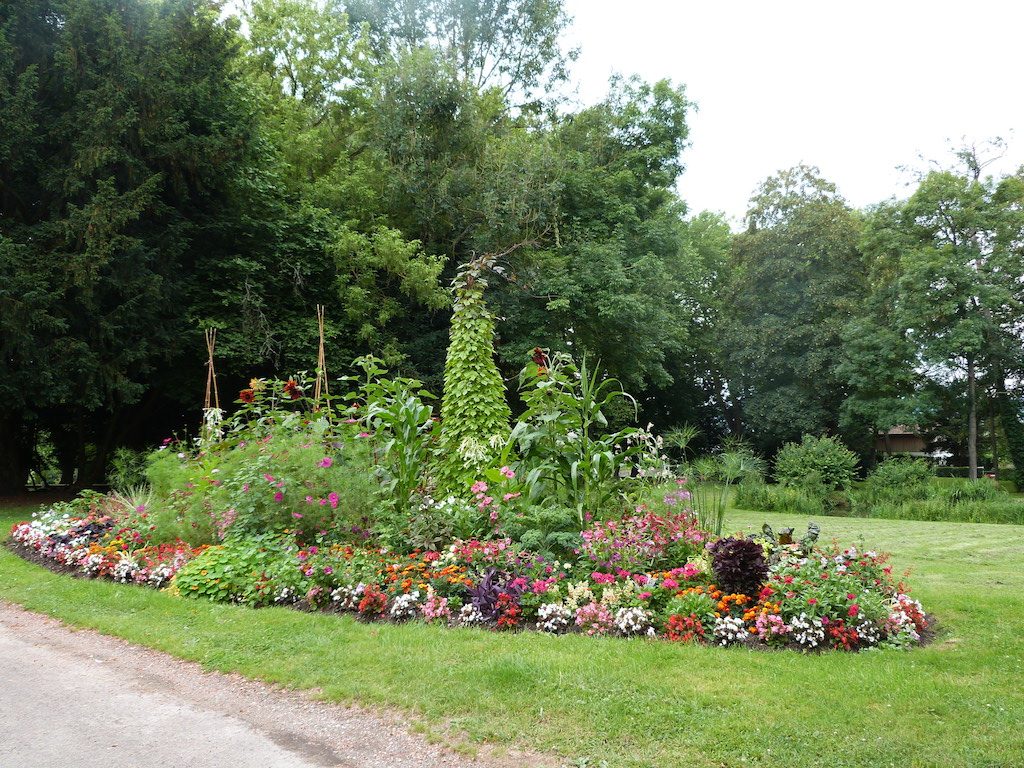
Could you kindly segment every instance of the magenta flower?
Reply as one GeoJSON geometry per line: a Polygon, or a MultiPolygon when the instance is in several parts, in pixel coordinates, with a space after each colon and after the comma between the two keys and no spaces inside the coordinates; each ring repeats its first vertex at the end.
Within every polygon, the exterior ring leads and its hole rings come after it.
{"type": "Polygon", "coordinates": [[[264,473],[263,477],[268,483],[272,483],[276,480],[273,476],[268,473],[264,473]]]}
{"type": "Polygon", "coordinates": [[[284,497],[283,492],[279,491],[274,494],[274,500],[277,502],[282,502],[284,497]]]}
{"type": "Polygon", "coordinates": [[[507,466],[503,466],[499,471],[502,475],[508,479],[514,479],[515,475],[514,471],[507,466]]]}
{"type": "Polygon", "coordinates": [[[483,481],[476,481],[471,487],[471,492],[478,495],[485,493],[488,489],[487,483],[483,481]]]}
{"type": "Polygon", "coordinates": [[[250,485],[248,483],[244,483],[242,488],[244,492],[248,493],[250,489],[250,485]]]}
{"type": "Polygon", "coordinates": [[[328,496],[328,500],[332,509],[337,509],[339,501],[339,495],[335,492],[331,492],[328,496]]]}
{"type": "Polygon", "coordinates": [[[302,514],[297,512],[293,512],[292,514],[293,518],[297,519],[302,519],[303,515],[302,514]]]}
{"type": "Polygon", "coordinates": [[[319,467],[324,468],[330,468],[333,464],[333,458],[329,456],[325,456],[318,464],[319,467]]]}

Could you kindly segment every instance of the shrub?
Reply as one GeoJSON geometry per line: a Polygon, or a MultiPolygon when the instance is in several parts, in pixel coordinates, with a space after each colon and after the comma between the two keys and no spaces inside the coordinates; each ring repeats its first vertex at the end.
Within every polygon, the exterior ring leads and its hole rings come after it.
{"type": "Polygon", "coordinates": [[[801,443],[787,443],[777,453],[775,461],[775,477],[782,484],[793,487],[819,487],[829,490],[842,490],[850,487],[854,479],[858,463],[857,456],[833,436],[816,437],[805,434],[801,443]]]}
{"type": "Polygon", "coordinates": [[[936,474],[934,467],[922,459],[912,459],[895,456],[890,456],[883,460],[869,475],[865,485],[876,492],[907,497],[925,498],[928,494],[929,487],[936,474]]]}
{"type": "Polygon", "coordinates": [[[728,537],[719,540],[708,547],[717,584],[723,591],[748,595],[756,595],[767,576],[768,568],[761,545],[749,539],[734,537],[728,537]]]}

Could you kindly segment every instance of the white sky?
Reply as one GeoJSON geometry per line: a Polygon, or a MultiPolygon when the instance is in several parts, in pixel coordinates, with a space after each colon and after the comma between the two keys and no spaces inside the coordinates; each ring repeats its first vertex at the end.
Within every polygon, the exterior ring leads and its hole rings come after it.
{"type": "Polygon", "coordinates": [[[1009,141],[1009,153],[989,170],[1008,173],[1024,162],[1024,136],[1012,132],[1024,122],[1023,73],[1024,4],[1009,0],[907,0],[839,2],[801,0],[693,2],[665,0],[566,0],[567,11],[576,18],[567,41],[583,50],[572,71],[583,105],[601,100],[612,72],[683,83],[700,110],[690,117],[691,146],[683,155],[687,169],[678,188],[692,211],[720,210],[739,223],[756,186],[770,174],[801,162],[818,166],[853,206],[861,207],[893,196],[906,197],[909,175],[896,166],[924,167],[919,155],[945,162],[949,157],[947,139],[981,142],[997,135],[1009,141]]]}

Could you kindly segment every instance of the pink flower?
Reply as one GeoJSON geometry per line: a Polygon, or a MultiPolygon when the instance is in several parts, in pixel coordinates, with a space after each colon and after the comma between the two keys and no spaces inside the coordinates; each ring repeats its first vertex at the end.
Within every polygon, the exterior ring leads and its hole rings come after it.
{"type": "Polygon", "coordinates": [[[315,574],[315,569],[311,567],[307,569],[304,572],[307,577],[311,577],[315,574]]]}
{"type": "Polygon", "coordinates": [[[614,575],[598,572],[594,572],[591,574],[591,578],[595,583],[602,584],[609,584],[614,583],[615,579],[614,575]]]}
{"type": "Polygon", "coordinates": [[[318,464],[319,467],[324,468],[330,468],[333,464],[333,458],[329,456],[325,456],[318,464]]]}
{"type": "Polygon", "coordinates": [[[855,593],[848,593],[847,595],[847,599],[850,600],[854,600],[856,597],[855,593]]]}
{"type": "Polygon", "coordinates": [[[678,588],[679,584],[674,579],[668,578],[663,580],[662,587],[670,590],[678,588]]]}
{"type": "Polygon", "coordinates": [[[371,437],[371,434],[367,432],[361,432],[356,436],[359,438],[366,438],[371,437]]]}
{"type": "Polygon", "coordinates": [[[314,500],[313,496],[307,495],[305,498],[305,502],[308,504],[312,504],[314,500]]]}
{"type": "Polygon", "coordinates": [[[244,492],[248,493],[250,489],[250,485],[248,483],[244,483],[242,488],[244,492]]]}
{"type": "Polygon", "coordinates": [[[483,494],[488,490],[488,486],[486,482],[482,481],[476,481],[471,487],[471,492],[475,494],[483,494]]]}
{"type": "Polygon", "coordinates": [[[275,482],[275,478],[271,475],[268,473],[264,473],[263,477],[268,483],[272,483],[275,482]]]}
{"type": "Polygon", "coordinates": [[[328,496],[328,500],[332,509],[337,509],[339,501],[339,495],[335,492],[331,492],[328,496]]]}
{"type": "Polygon", "coordinates": [[[859,606],[855,603],[850,606],[848,610],[848,616],[853,617],[857,616],[859,612],[859,606]]]}
{"type": "Polygon", "coordinates": [[[280,491],[279,491],[274,494],[274,499],[277,503],[282,501],[284,496],[282,492],[280,491]]]}
{"type": "Polygon", "coordinates": [[[811,598],[807,601],[809,605],[813,605],[817,603],[817,601],[815,598],[811,598]]]}
{"type": "Polygon", "coordinates": [[[297,512],[293,512],[292,514],[293,518],[298,519],[302,519],[303,515],[302,514],[297,512]]]}
{"type": "Polygon", "coordinates": [[[327,499],[322,498],[318,500],[318,504],[321,506],[326,506],[328,502],[327,499]]]}
{"type": "Polygon", "coordinates": [[[503,497],[503,501],[506,502],[513,500],[520,497],[522,493],[516,492],[518,493],[506,493],[503,497]]]}
{"type": "Polygon", "coordinates": [[[499,471],[505,477],[509,479],[514,479],[515,475],[514,471],[507,466],[503,466],[499,471]]]}
{"type": "Polygon", "coordinates": [[[325,575],[331,575],[333,572],[333,568],[330,566],[323,566],[323,571],[325,575]]]}
{"type": "Polygon", "coordinates": [[[689,563],[682,568],[683,573],[682,574],[684,578],[689,579],[695,578],[701,574],[701,570],[699,566],[689,563]]]}

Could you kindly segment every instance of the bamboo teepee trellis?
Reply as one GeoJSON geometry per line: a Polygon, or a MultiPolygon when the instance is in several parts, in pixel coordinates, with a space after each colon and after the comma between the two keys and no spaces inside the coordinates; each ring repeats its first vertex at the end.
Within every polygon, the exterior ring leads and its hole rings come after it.
{"type": "Polygon", "coordinates": [[[330,420],[330,398],[328,387],[325,353],[325,306],[317,304],[316,308],[319,339],[318,359],[316,370],[316,379],[314,391],[314,401],[318,408],[322,396],[327,405],[327,416],[330,420]]]}
{"type": "Polygon", "coordinates": [[[216,342],[216,328],[208,328],[205,332],[206,343],[208,351],[206,387],[201,428],[201,435],[204,440],[208,440],[219,435],[222,414],[219,403],[219,394],[217,385],[214,358],[216,342]]]}

